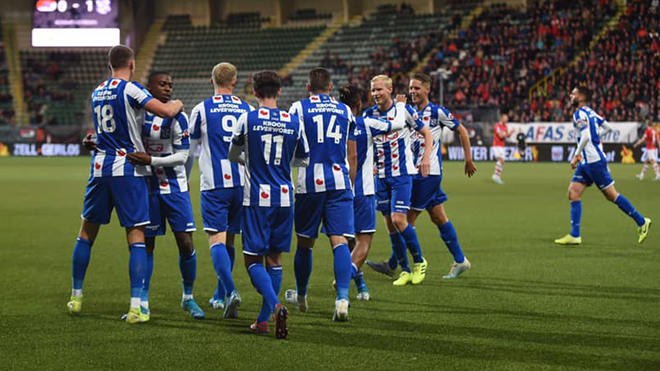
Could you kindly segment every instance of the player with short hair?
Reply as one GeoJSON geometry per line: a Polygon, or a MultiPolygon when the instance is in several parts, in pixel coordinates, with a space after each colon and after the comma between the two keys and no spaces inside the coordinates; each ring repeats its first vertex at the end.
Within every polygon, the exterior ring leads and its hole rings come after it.
{"type": "MultiPolygon", "coordinates": [[[[419,117],[414,108],[406,105],[405,121],[407,125],[403,129],[374,137],[377,160],[378,176],[376,196],[377,202],[377,209],[384,215],[393,250],[402,269],[398,279],[392,283],[396,286],[404,286],[409,283],[422,281],[426,271],[427,263],[423,257],[415,229],[408,223],[407,216],[411,203],[412,177],[420,172],[422,177],[427,177],[430,169],[430,152],[425,150],[418,167],[412,153],[414,130],[423,135],[425,147],[432,148],[433,138],[429,129],[419,117]],[[412,272],[408,264],[406,248],[411,252],[414,262],[412,272]]],[[[394,104],[392,98],[392,80],[384,75],[377,75],[371,79],[371,93],[376,104],[363,112],[363,117],[385,117],[389,121],[393,120],[398,108],[394,104]]]]}
{"type": "Polygon", "coordinates": [[[658,150],[657,147],[657,139],[658,135],[653,128],[653,123],[651,120],[647,120],[646,124],[647,126],[642,137],[632,146],[635,148],[642,144],[646,140],[646,156],[644,164],[641,173],[636,175],[637,179],[643,180],[646,172],[648,169],[648,163],[652,164],[656,176],[652,181],[660,181],[660,169],[657,163],[658,150]]]}
{"type": "MultiPolygon", "coordinates": [[[[144,280],[141,302],[141,311],[145,320],[150,319],[149,296],[150,282],[154,266],[154,254],[156,236],[165,235],[166,227],[165,222],[169,223],[179,250],[179,266],[182,278],[183,289],[181,306],[194,318],[201,319],[206,315],[193,298],[193,288],[196,275],[197,258],[193,243],[192,232],[196,230],[189,192],[185,164],[189,154],[190,146],[187,115],[181,111],[176,117],[164,119],[147,112],[142,132],[142,136],[146,152],[135,152],[128,154],[129,161],[135,165],[152,165],[152,175],[149,179],[150,187],[150,222],[145,231],[147,258],[147,273],[144,280]]],[[[152,95],[165,104],[171,100],[173,84],[171,76],[168,72],[157,71],[149,74],[147,88],[152,95]]]]}
{"type": "Polygon", "coordinates": [[[494,134],[491,152],[496,159],[496,163],[492,180],[497,184],[501,185],[505,183],[501,179],[501,175],[506,155],[505,144],[505,140],[513,134],[514,130],[509,130],[506,124],[508,123],[508,115],[503,112],[500,116],[500,121],[496,123],[494,130],[494,134]]]}
{"type": "Polygon", "coordinates": [[[329,95],[333,87],[330,73],[322,68],[314,68],[309,73],[306,87],[310,97],[292,104],[289,113],[300,117],[310,149],[310,161],[309,168],[299,167],[296,191],[295,212],[295,227],[297,238],[297,245],[294,263],[296,282],[295,294],[291,290],[287,290],[288,301],[297,304],[300,311],[307,311],[307,288],[312,268],[312,251],[321,223],[333,249],[336,292],[335,309],[332,320],[345,322],[348,318],[348,296],[351,278],[358,270],[352,266],[347,237],[353,237],[355,232],[353,214],[353,194],[349,177],[347,159],[347,145],[349,132],[355,120],[349,107],[329,95]]]}
{"type": "Polygon", "coordinates": [[[120,224],[125,228],[130,251],[129,266],[129,273],[131,285],[131,301],[126,323],[142,322],[140,308],[143,283],[146,273],[147,257],[145,246],[144,228],[149,222],[149,190],[144,177],[150,175],[150,167],[131,164],[127,159],[127,154],[138,151],[144,153],[144,146],[141,140],[141,133],[144,116],[144,109],[162,117],[175,117],[183,108],[183,104],[178,100],[165,103],[155,100],[138,84],[130,81],[135,69],[135,62],[133,50],[121,44],[111,48],[108,55],[111,77],[99,85],[91,95],[92,108],[97,136],[97,146],[91,162],[91,173],[86,190],[82,216],[82,225],[73,250],[72,263],[72,296],[67,305],[69,313],[76,314],[81,311],[83,282],[90,259],[92,245],[96,238],[101,224],[109,224],[112,210],[116,207],[120,224]]]}
{"type": "MultiPolygon", "coordinates": [[[[455,229],[447,215],[443,204],[448,198],[442,189],[441,184],[443,177],[441,142],[442,131],[445,126],[458,134],[464,153],[465,161],[464,172],[469,178],[477,171],[472,159],[469,138],[466,128],[444,107],[433,104],[429,100],[431,77],[422,73],[415,73],[409,83],[409,92],[413,104],[422,120],[429,128],[433,136],[433,145],[431,149],[431,165],[428,177],[422,178],[419,174],[414,177],[413,182],[411,201],[411,209],[407,215],[409,224],[415,225],[416,219],[425,208],[428,212],[431,220],[439,230],[441,238],[454,258],[448,274],[442,278],[452,279],[457,277],[471,266],[470,262],[464,255],[460,246],[455,229]]],[[[413,152],[419,164],[423,153],[430,148],[424,146],[423,138],[418,134],[413,152]]]]}
{"type": "Polygon", "coordinates": [[[578,86],[570,94],[571,104],[577,109],[573,116],[573,123],[578,132],[578,145],[571,162],[571,168],[576,170],[569,186],[568,197],[571,202],[571,233],[553,242],[563,245],[577,245],[581,243],[580,225],[582,210],[581,196],[585,189],[595,183],[607,199],[615,204],[625,213],[633,219],[638,226],[639,237],[637,242],[642,243],[647,237],[650,229],[651,219],[643,217],[624,196],[616,191],[613,180],[607,167],[606,158],[602,149],[599,130],[599,122],[605,122],[597,113],[587,106],[591,96],[590,90],[583,86],[578,86]]]}
{"type": "Polygon", "coordinates": [[[277,296],[281,288],[282,276],[281,253],[290,251],[294,218],[291,173],[291,166],[307,166],[309,153],[303,125],[298,116],[277,109],[277,99],[281,93],[281,78],[273,71],[263,71],[253,75],[253,84],[254,94],[259,102],[259,108],[255,111],[242,114],[234,128],[229,154],[231,162],[245,161],[245,185],[243,203],[243,249],[245,264],[253,285],[263,297],[262,308],[255,322],[250,328],[257,333],[267,333],[269,318],[274,311],[275,321],[275,334],[278,339],[286,338],[288,334],[287,322],[288,310],[280,302],[277,296]],[[244,159],[240,157],[244,150],[244,159]],[[263,264],[265,259],[267,268],[263,264]]]}
{"type": "Polygon", "coordinates": [[[393,121],[356,116],[362,109],[362,92],[357,86],[347,85],[339,89],[340,101],[350,107],[355,118],[355,127],[349,135],[348,148],[349,176],[353,185],[354,197],[353,209],[356,238],[350,243],[354,244],[351,254],[352,262],[357,271],[354,278],[358,293],[357,300],[366,301],[370,300],[370,293],[364,279],[361,268],[367,257],[371,246],[371,242],[376,229],[376,212],[374,170],[374,137],[380,135],[399,130],[405,126],[405,108],[406,96],[398,95],[395,100],[397,106],[396,115],[393,121]]]}
{"type": "MultiPolygon", "coordinates": [[[[201,190],[201,211],[205,230],[208,236],[212,260],[218,279],[216,290],[209,304],[215,309],[224,309],[223,317],[228,318],[237,318],[241,299],[233,281],[232,272],[234,261],[234,237],[241,232],[241,220],[243,193],[243,167],[231,162],[228,157],[233,129],[241,115],[255,109],[232,93],[237,81],[237,68],[230,63],[222,62],[213,67],[211,82],[214,88],[214,95],[195,106],[191,114],[191,136],[193,147],[201,145],[199,164],[201,176],[200,186],[201,190]]],[[[192,155],[187,167],[191,170],[193,157],[192,155]]]]}

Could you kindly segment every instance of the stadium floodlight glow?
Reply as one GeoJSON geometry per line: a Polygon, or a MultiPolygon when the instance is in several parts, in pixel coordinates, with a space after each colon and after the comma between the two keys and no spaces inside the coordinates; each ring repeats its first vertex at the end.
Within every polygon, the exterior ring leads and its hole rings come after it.
{"type": "Polygon", "coordinates": [[[38,28],[32,29],[32,47],[110,47],[120,43],[120,30],[117,28],[97,28],[60,29],[38,28]]]}

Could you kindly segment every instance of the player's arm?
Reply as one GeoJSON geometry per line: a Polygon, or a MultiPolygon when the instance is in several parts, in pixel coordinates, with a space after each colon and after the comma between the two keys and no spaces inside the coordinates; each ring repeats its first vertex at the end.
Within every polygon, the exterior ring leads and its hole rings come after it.
{"type": "Polygon", "coordinates": [[[243,154],[243,150],[245,142],[247,135],[247,127],[246,123],[247,119],[247,113],[243,113],[239,118],[234,128],[229,149],[228,158],[231,162],[244,164],[245,160],[243,154]]]}
{"type": "Polygon", "coordinates": [[[633,144],[633,148],[635,148],[642,144],[645,141],[646,137],[646,131],[645,131],[643,136],[636,142],[633,144]]]}
{"type": "Polygon", "coordinates": [[[134,165],[148,165],[168,167],[180,166],[185,164],[188,157],[190,148],[187,127],[188,129],[188,120],[185,113],[181,113],[173,120],[172,127],[172,137],[173,153],[167,156],[161,157],[155,157],[143,152],[137,152],[129,153],[127,156],[130,162],[134,165]]]}
{"type": "Polygon", "coordinates": [[[202,120],[201,111],[204,107],[203,102],[195,106],[192,111],[190,117],[190,125],[189,129],[190,135],[190,147],[188,157],[185,166],[187,178],[189,179],[194,165],[196,151],[201,142],[201,134],[203,122],[202,120]]]}
{"type": "Polygon", "coordinates": [[[349,167],[349,177],[351,181],[351,184],[355,185],[355,181],[357,173],[357,144],[355,140],[349,138],[347,145],[347,156],[349,167]]]}
{"type": "Polygon", "coordinates": [[[606,121],[604,119],[600,125],[599,136],[601,137],[607,134],[613,130],[612,126],[606,121]]]}
{"type": "Polygon", "coordinates": [[[298,135],[297,143],[294,155],[291,164],[296,167],[305,167],[309,166],[309,147],[301,116],[296,116],[293,117],[299,117],[300,123],[298,135]]]}
{"type": "Polygon", "coordinates": [[[430,169],[430,149],[433,147],[433,138],[429,128],[424,124],[422,120],[417,113],[415,109],[408,105],[406,105],[406,124],[408,125],[418,132],[423,135],[425,148],[429,149],[429,150],[425,150],[419,168],[423,177],[428,176],[430,169]]]}
{"type": "Polygon", "coordinates": [[[142,107],[151,113],[164,118],[168,118],[176,116],[183,108],[183,104],[180,100],[170,101],[166,103],[163,103],[156,99],[155,99],[147,92],[134,83],[130,82],[126,84],[125,92],[128,96],[130,105],[134,107],[142,107]]]}
{"type": "Polygon", "coordinates": [[[571,168],[576,169],[578,161],[580,161],[582,152],[585,148],[588,143],[591,139],[591,136],[589,128],[589,123],[587,118],[579,117],[578,118],[576,127],[580,130],[580,142],[579,142],[573,157],[571,161],[571,168]]]}
{"type": "Polygon", "coordinates": [[[445,126],[454,131],[459,135],[459,139],[464,151],[465,165],[464,169],[466,176],[471,177],[476,171],[476,167],[473,161],[471,153],[471,148],[469,139],[469,135],[466,128],[446,109],[442,107],[438,107],[438,117],[441,125],[445,126]]]}

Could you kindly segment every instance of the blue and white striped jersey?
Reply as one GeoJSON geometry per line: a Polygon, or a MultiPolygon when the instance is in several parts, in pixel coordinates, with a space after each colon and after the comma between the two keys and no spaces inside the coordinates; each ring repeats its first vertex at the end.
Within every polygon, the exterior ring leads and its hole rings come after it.
{"type": "Polygon", "coordinates": [[[245,153],[245,181],[243,206],[277,207],[290,207],[293,203],[293,186],[291,180],[291,162],[294,157],[302,159],[309,157],[309,151],[302,123],[297,115],[291,115],[284,111],[263,107],[256,110],[242,115],[235,126],[232,141],[233,145],[242,146],[245,153]]]}
{"type": "MultiPolygon", "coordinates": [[[[165,157],[173,154],[175,150],[190,150],[190,145],[188,127],[188,117],[182,112],[173,118],[162,118],[147,112],[143,128],[142,135],[146,151],[149,155],[157,157],[165,157]]],[[[188,191],[188,182],[184,164],[172,167],[152,166],[152,175],[150,178],[150,188],[152,194],[168,194],[188,191]]]]}
{"type": "Polygon", "coordinates": [[[577,137],[578,147],[582,137],[586,137],[588,140],[584,148],[581,153],[583,163],[592,163],[600,161],[606,161],[606,158],[603,152],[602,144],[600,138],[600,126],[606,121],[588,106],[583,106],[576,111],[573,116],[573,123],[575,128],[579,131],[577,137]]]}
{"type": "MultiPolygon", "coordinates": [[[[442,175],[442,164],[441,137],[443,128],[446,127],[454,131],[460,126],[460,122],[444,107],[429,102],[427,106],[417,112],[424,124],[429,127],[433,138],[433,147],[430,154],[430,168],[429,175],[442,175]]],[[[420,166],[425,150],[425,145],[424,136],[416,132],[415,141],[413,145],[413,155],[415,159],[416,168],[420,166]]]]}
{"type": "Polygon", "coordinates": [[[233,130],[239,117],[243,114],[254,110],[254,108],[236,96],[230,95],[214,95],[195,106],[190,116],[191,130],[191,139],[196,140],[201,147],[201,151],[199,159],[199,165],[201,176],[200,187],[202,191],[243,186],[243,166],[228,161],[228,152],[233,130]]]}
{"type": "Polygon", "coordinates": [[[323,94],[319,95],[313,95],[306,99],[293,103],[288,113],[297,115],[301,119],[310,149],[310,162],[308,168],[299,168],[296,193],[300,194],[324,192],[328,191],[350,189],[350,181],[348,173],[347,150],[347,142],[350,129],[355,120],[351,111],[345,104],[337,101],[329,95],[323,94]]]}
{"type": "Polygon", "coordinates": [[[94,152],[91,164],[91,176],[96,177],[140,177],[150,175],[150,166],[133,166],[127,159],[126,154],[134,152],[145,152],[141,137],[142,125],[144,121],[144,106],[153,98],[149,92],[137,83],[115,78],[110,78],[99,85],[91,95],[92,108],[97,136],[97,148],[94,152]]]}
{"type": "MultiPolygon", "coordinates": [[[[424,123],[419,118],[415,109],[406,104],[405,120],[406,126],[400,130],[394,131],[388,134],[382,134],[374,137],[377,160],[378,174],[379,178],[388,178],[406,175],[413,175],[418,174],[412,152],[412,147],[414,139],[414,131],[420,131],[425,127],[424,123]]],[[[376,104],[364,111],[363,116],[368,117],[382,118],[393,121],[397,113],[397,107],[393,102],[392,105],[388,110],[381,112],[376,104]]]]}
{"type": "Polygon", "coordinates": [[[374,160],[374,153],[373,149],[374,145],[373,138],[376,136],[388,133],[391,129],[392,125],[389,121],[378,119],[360,117],[356,117],[355,128],[348,139],[356,141],[357,157],[357,169],[354,187],[354,192],[355,196],[375,195],[374,174],[373,168],[374,160]]]}

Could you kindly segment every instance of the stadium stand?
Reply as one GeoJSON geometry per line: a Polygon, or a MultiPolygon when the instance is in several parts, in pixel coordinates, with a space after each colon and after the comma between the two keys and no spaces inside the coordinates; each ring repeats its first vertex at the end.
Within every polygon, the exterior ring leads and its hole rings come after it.
{"type": "Polygon", "coordinates": [[[0,17],[0,125],[6,125],[11,122],[15,114],[13,106],[13,98],[10,89],[7,64],[2,35],[2,20],[0,17]]]}
{"type": "Polygon", "coordinates": [[[23,74],[23,89],[31,124],[38,125],[45,124],[58,125],[80,124],[83,110],[87,107],[89,95],[97,83],[107,75],[107,49],[88,49],[83,51],[53,51],[33,50],[20,52],[20,57],[23,74]]]}
{"type": "MultiPolygon", "coordinates": [[[[580,51],[584,49],[603,26],[616,12],[615,2],[611,0],[597,0],[577,1],[559,0],[530,4],[529,8],[517,8],[501,4],[494,4],[473,20],[469,27],[460,31],[455,37],[445,39],[437,47],[438,51],[430,59],[424,70],[430,74],[443,67],[453,73],[445,84],[444,104],[450,106],[494,106],[506,111],[513,108],[527,98],[529,88],[555,68],[568,65],[580,51]]],[[[436,75],[432,86],[433,99],[437,99],[438,80],[436,75]]],[[[529,117],[522,115],[511,120],[529,121],[529,117]]]]}
{"type": "MultiPolygon", "coordinates": [[[[281,101],[284,107],[304,97],[307,74],[310,69],[319,66],[324,66],[332,71],[335,85],[340,86],[349,82],[365,87],[372,76],[381,73],[386,73],[392,76],[408,71],[429,47],[440,39],[457,24],[453,18],[466,13],[464,9],[455,10],[451,8],[440,13],[415,15],[412,7],[406,6],[385,5],[380,7],[358,24],[346,24],[306,59],[291,73],[292,85],[284,88],[281,101]]],[[[401,84],[400,79],[395,79],[395,83],[401,84]]]]}
{"type": "Polygon", "coordinates": [[[212,93],[210,85],[210,71],[215,64],[221,61],[231,61],[239,69],[239,83],[236,93],[241,96],[250,95],[248,78],[252,72],[264,69],[279,69],[325,29],[325,26],[303,27],[261,28],[261,23],[268,18],[259,17],[258,13],[242,13],[229,16],[226,22],[210,26],[194,27],[187,16],[169,16],[164,26],[167,36],[165,43],[157,48],[151,71],[164,70],[170,72],[176,81],[175,97],[182,99],[187,107],[191,107],[212,93]]]}
{"type": "Polygon", "coordinates": [[[568,95],[573,86],[584,84],[593,91],[592,108],[612,121],[643,121],[650,118],[654,120],[660,119],[659,107],[660,103],[660,33],[660,10],[657,3],[654,7],[650,1],[631,0],[616,26],[608,31],[586,54],[559,77],[554,85],[550,85],[546,96],[540,95],[533,97],[532,101],[518,107],[518,114],[522,117],[528,117],[533,121],[557,121],[570,120],[572,110],[568,102],[568,95]]]}

